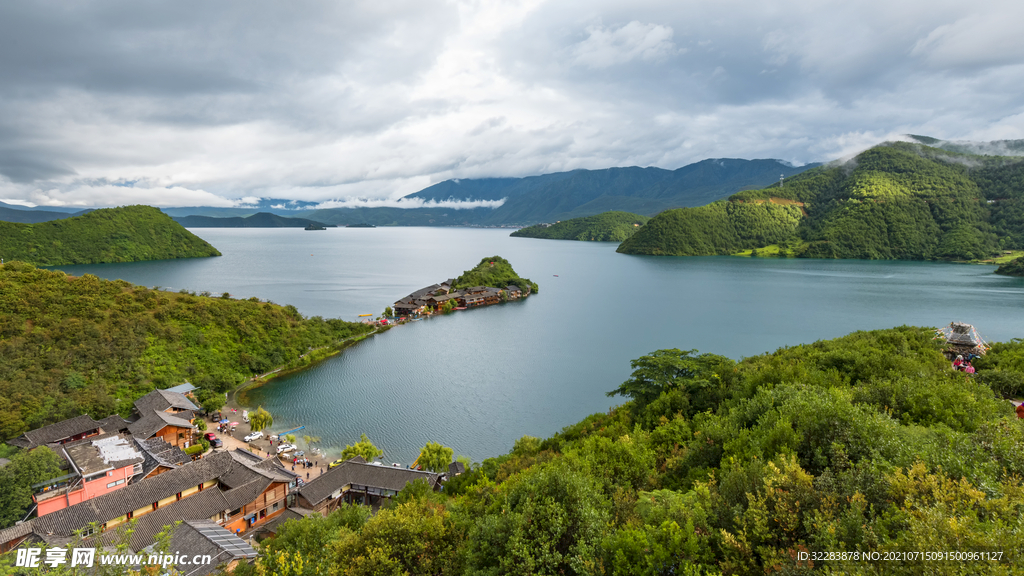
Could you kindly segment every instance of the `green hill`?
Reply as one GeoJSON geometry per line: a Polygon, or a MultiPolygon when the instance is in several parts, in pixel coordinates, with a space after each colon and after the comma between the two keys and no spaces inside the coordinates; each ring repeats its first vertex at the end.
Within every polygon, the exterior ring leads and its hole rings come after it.
{"type": "Polygon", "coordinates": [[[685,575],[841,574],[862,575],[977,574],[1010,575],[1020,563],[1021,515],[1024,511],[1024,423],[1002,397],[1020,393],[1024,382],[1024,343],[995,344],[971,380],[951,370],[929,328],[900,327],[785,348],[737,362],[711,353],[673,349],[655,351],[632,362],[633,373],[625,383],[594,383],[622,397],[626,404],[566,427],[548,439],[521,437],[509,453],[472,466],[434,494],[424,482],[410,485],[375,515],[365,507],[342,506],[325,519],[312,515],[282,525],[274,538],[263,540],[259,573],[285,573],[299,558],[310,575],[339,567],[386,566],[388,574],[532,574],[685,575]],[[920,551],[997,552],[966,570],[964,560],[925,558],[920,551]]]}
{"type": "Polygon", "coordinates": [[[815,168],[787,180],[783,186],[743,192],[707,206],[666,211],[654,218],[617,250],[628,254],[679,255],[731,254],[747,250],[819,258],[904,259],[985,259],[999,250],[1024,247],[1024,161],[1020,158],[971,155],[902,142],[879,145],[846,162],[815,168]]]}
{"type": "Polygon", "coordinates": [[[650,218],[626,212],[610,211],[598,215],[572,219],[549,225],[537,225],[521,229],[514,232],[510,236],[517,237],[588,241],[608,241],[621,242],[633,235],[650,218]]]}
{"type": "Polygon", "coordinates": [[[336,227],[332,224],[326,224],[309,219],[294,217],[285,217],[266,212],[261,212],[245,217],[221,217],[199,216],[195,215],[179,217],[171,217],[174,221],[188,228],[210,227],[223,228],[261,228],[294,227],[303,228],[311,224],[320,227],[336,227]]]}
{"type": "Polygon", "coordinates": [[[455,280],[455,288],[464,288],[476,286],[486,286],[505,289],[508,285],[514,285],[523,290],[528,290],[534,293],[538,293],[538,285],[528,279],[522,278],[516,273],[509,262],[499,256],[482,259],[480,263],[472,269],[465,272],[455,280]]]}
{"type": "Polygon", "coordinates": [[[81,216],[32,224],[0,222],[0,257],[7,261],[18,260],[46,266],[119,262],[214,256],[221,255],[214,247],[188,231],[159,210],[148,206],[128,206],[115,208],[95,210],[81,216]]]}
{"type": "Polygon", "coordinates": [[[125,282],[102,280],[89,274],[77,278],[14,261],[0,267],[0,439],[8,439],[25,431],[86,412],[98,419],[117,411],[126,416],[133,400],[154,389],[172,386],[187,380],[199,387],[199,400],[233,389],[246,379],[279,366],[300,363],[299,356],[314,348],[332,345],[342,339],[370,331],[368,325],[318,318],[303,318],[294,307],[261,302],[254,298],[245,300],[152,290],[125,282]]]}

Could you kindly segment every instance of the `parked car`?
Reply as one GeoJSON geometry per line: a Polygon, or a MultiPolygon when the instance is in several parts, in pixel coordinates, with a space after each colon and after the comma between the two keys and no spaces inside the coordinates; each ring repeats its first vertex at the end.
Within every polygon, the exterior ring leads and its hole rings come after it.
{"type": "Polygon", "coordinates": [[[212,432],[208,432],[204,434],[204,437],[207,441],[212,442],[217,438],[216,434],[212,432]]]}
{"type": "Polygon", "coordinates": [[[277,450],[277,454],[280,454],[292,451],[296,448],[294,445],[285,443],[287,444],[282,444],[278,446],[277,450]]]}
{"type": "Polygon", "coordinates": [[[244,442],[251,442],[255,440],[263,438],[263,433],[260,431],[252,432],[244,437],[244,442]]]}
{"type": "Polygon", "coordinates": [[[217,438],[215,438],[210,441],[211,446],[214,448],[219,448],[223,446],[223,441],[217,438]]]}
{"type": "Polygon", "coordinates": [[[335,467],[340,465],[346,461],[342,459],[338,459],[331,463],[328,468],[332,469],[335,467]]]}
{"type": "Polygon", "coordinates": [[[302,457],[305,455],[305,451],[298,451],[294,453],[293,456],[298,457],[302,457]]]}

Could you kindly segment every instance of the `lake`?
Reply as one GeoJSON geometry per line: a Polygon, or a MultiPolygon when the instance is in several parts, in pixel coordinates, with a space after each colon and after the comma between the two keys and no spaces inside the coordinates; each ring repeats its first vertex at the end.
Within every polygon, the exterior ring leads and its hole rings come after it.
{"type": "Polygon", "coordinates": [[[696,349],[738,358],[856,331],[902,325],[939,326],[954,320],[970,322],[990,341],[1024,337],[1024,279],[995,276],[993,267],[931,262],[852,261],[718,257],[691,258],[630,256],[615,253],[616,244],[510,238],[508,229],[430,228],[331,229],[314,232],[297,229],[191,229],[225,254],[218,258],[61,267],[70,274],[89,273],[145,285],[253,296],[295,306],[304,314],[355,320],[359,314],[378,314],[391,303],[417,289],[456,276],[491,255],[506,257],[520,275],[539,283],[540,292],[526,300],[432,318],[398,327],[361,343],[316,366],[248,392],[248,400],[273,412],[276,431],[303,425],[327,446],[342,447],[365,433],[384,450],[386,462],[411,463],[427,440],[439,442],[477,461],[507,452],[521,435],[545,436],[623,401],[605,396],[629,376],[631,359],[662,348],[696,349]]]}

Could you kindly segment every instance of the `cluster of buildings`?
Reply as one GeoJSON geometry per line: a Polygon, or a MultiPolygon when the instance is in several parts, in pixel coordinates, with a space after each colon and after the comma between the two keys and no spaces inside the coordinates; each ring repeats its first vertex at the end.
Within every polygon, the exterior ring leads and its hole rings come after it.
{"type": "Polygon", "coordinates": [[[437,311],[450,302],[455,302],[455,309],[462,309],[495,304],[504,300],[516,300],[528,296],[530,292],[529,285],[523,288],[513,285],[502,288],[479,286],[462,289],[455,289],[455,279],[449,279],[444,282],[425,287],[395,302],[392,308],[396,316],[411,316],[423,314],[428,308],[437,311]]]}
{"type": "Polygon", "coordinates": [[[343,502],[376,506],[401,491],[408,482],[421,479],[437,490],[446,476],[434,473],[386,466],[354,458],[305,483],[276,457],[264,458],[244,449],[214,451],[194,460],[183,451],[195,440],[197,407],[186,394],[191,384],[175,389],[153,391],[135,402],[131,420],[115,415],[98,421],[84,415],[30,431],[8,443],[30,451],[46,445],[64,461],[66,474],[34,486],[35,516],[0,531],[0,554],[19,547],[65,547],[83,537],[85,546],[112,547],[123,537],[119,529],[135,521],[127,543],[133,553],[147,553],[164,527],[182,521],[173,533],[170,552],[202,550],[215,560],[204,568],[189,566],[190,574],[201,575],[257,555],[247,538],[257,535],[273,536],[281,522],[316,512],[327,515],[343,502]]]}

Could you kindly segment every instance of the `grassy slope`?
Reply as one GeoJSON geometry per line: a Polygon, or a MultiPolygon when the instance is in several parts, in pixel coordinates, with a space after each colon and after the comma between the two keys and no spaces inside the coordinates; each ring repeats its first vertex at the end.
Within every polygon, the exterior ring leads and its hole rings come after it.
{"type": "Polygon", "coordinates": [[[205,391],[225,392],[252,376],[279,366],[298,363],[298,357],[313,348],[330,345],[342,339],[369,331],[368,326],[331,319],[304,318],[291,306],[284,307],[252,299],[238,300],[154,291],[122,281],[104,281],[89,274],[75,279],[61,272],[38,269],[20,262],[0,266],[0,438],[9,438],[29,429],[85,412],[99,418],[116,411],[126,415],[134,399],[156,388],[163,388],[189,380],[205,391]]]}
{"type": "Polygon", "coordinates": [[[528,279],[522,278],[516,273],[508,261],[498,256],[481,259],[480,263],[471,270],[466,271],[456,279],[455,288],[463,288],[475,286],[489,286],[503,289],[511,284],[525,290],[528,286],[533,293],[538,292],[538,285],[528,279]]]}
{"type": "Polygon", "coordinates": [[[510,236],[533,238],[590,241],[609,241],[620,242],[632,236],[649,218],[641,215],[625,212],[611,211],[596,215],[558,222],[548,227],[532,226],[515,231],[510,236]]]}
{"type": "Polygon", "coordinates": [[[146,206],[127,206],[118,208],[96,210],[82,216],[33,224],[0,222],[0,255],[6,260],[19,260],[47,266],[215,256],[221,255],[214,247],[190,232],[157,209],[146,206]]]}
{"type": "Polygon", "coordinates": [[[739,193],[727,200],[702,207],[668,211],[656,217],[619,248],[620,252],[638,254],[696,255],[727,254],[783,243],[800,247],[800,255],[811,257],[883,259],[984,259],[1001,249],[1024,247],[1024,209],[1020,184],[1024,182],[1023,162],[1014,159],[967,156],[911,144],[901,143],[878,146],[865,152],[846,165],[816,168],[788,180],[784,186],[739,193]]]}

